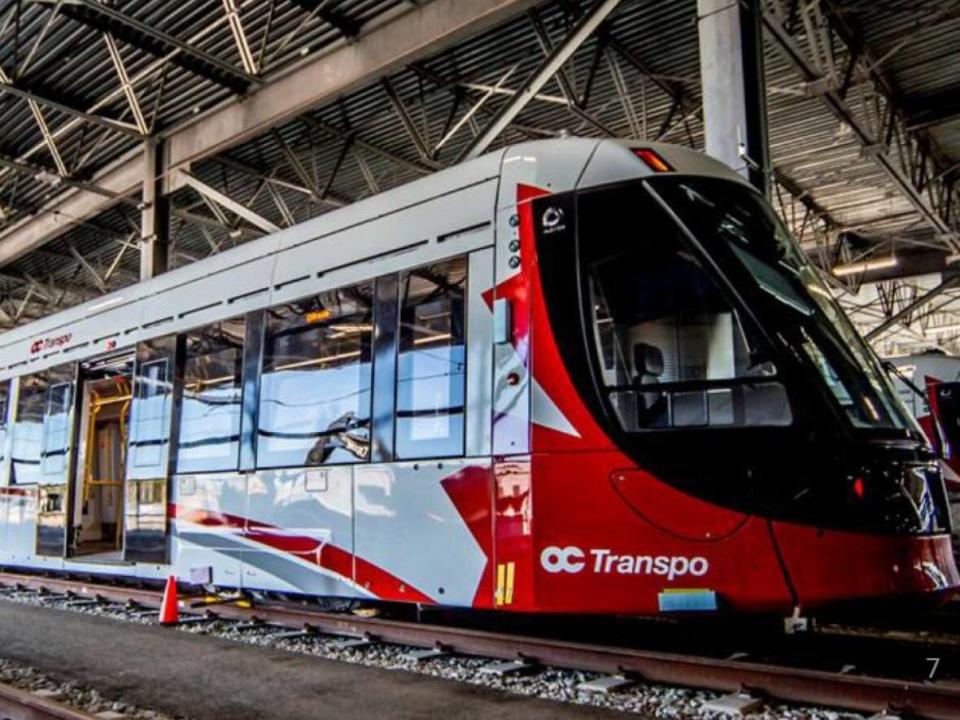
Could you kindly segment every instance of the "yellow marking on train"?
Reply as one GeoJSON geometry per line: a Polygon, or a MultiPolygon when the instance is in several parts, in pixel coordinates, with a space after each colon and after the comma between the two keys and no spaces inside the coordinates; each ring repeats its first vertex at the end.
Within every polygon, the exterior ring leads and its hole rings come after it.
{"type": "Polygon", "coordinates": [[[508,562],[506,570],[506,581],[505,604],[512,604],[514,587],[515,571],[515,562],[508,562]]]}
{"type": "Polygon", "coordinates": [[[503,606],[505,581],[505,566],[502,564],[497,564],[497,580],[495,596],[495,606],[503,606]]]}

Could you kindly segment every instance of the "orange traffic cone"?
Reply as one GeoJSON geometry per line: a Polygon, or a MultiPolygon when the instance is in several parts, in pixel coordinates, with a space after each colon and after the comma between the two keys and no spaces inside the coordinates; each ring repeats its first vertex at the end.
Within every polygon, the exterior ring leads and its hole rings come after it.
{"type": "Polygon", "coordinates": [[[167,579],[160,610],[159,621],[160,625],[169,626],[178,624],[179,620],[179,607],[177,595],[176,577],[172,575],[167,579]]]}

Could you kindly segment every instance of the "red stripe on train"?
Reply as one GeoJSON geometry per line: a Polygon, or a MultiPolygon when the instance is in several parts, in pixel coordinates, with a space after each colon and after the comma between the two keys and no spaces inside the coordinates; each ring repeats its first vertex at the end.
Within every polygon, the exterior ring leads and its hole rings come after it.
{"type": "Polygon", "coordinates": [[[23,496],[29,496],[35,493],[35,488],[7,487],[0,487],[0,495],[23,496]]]}
{"type": "Polygon", "coordinates": [[[433,599],[408,583],[370,562],[330,543],[326,543],[308,536],[291,534],[278,527],[226,513],[169,504],[170,518],[176,518],[194,524],[207,527],[225,527],[238,530],[241,537],[289,554],[354,582],[381,599],[410,601],[434,605],[433,599]]]}

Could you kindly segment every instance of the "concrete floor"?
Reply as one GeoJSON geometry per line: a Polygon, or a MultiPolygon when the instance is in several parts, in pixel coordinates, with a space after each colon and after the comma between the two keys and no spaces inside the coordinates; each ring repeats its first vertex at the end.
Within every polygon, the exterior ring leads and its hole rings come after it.
{"type": "Polygon", "coordinates": [[[615,712],[521,697],[414,673],[359,666],[159,628],[14,603],[0,602],[0,656],[30,665],[64,680],[77,680],[113,699],[134,703],[142,707],[196,718],[224,720],[323,719],[382,720],[397,718],[437,718],[519,720],[622,717],[615,712]]]}

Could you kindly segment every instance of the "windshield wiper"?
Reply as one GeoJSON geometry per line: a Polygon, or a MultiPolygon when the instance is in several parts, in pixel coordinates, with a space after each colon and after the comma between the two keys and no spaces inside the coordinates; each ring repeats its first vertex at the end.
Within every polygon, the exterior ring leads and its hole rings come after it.
{"type": "Polygon", "coordinates": [[[883,368],[890,374],[894,376],[901,381],[912,391],[918,396],[926,401],[927,398],[926,393],[901,373],[899,369],[889,360],[882,360],[881,363],[883,368]]]}

